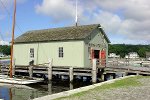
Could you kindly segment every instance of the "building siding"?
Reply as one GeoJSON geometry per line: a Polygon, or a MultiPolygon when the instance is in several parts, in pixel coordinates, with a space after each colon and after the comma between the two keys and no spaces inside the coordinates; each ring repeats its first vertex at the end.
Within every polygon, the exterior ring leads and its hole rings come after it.
{"type": "Polygon", "coordinates": [[[39,43],[21,44],[15,44],[14,47],[14,59],[16,59],[15,64],[18,65],[29,65],[29,62],[32,60],[34,60],[34,64],[41,64],[46,63],[49,61],[47,60],[53,58],[53,65],[56,66],[69,66],[80,67],[84,67],[84,41],[68,41],[64,42],[60,41],[59,43],[58,41],[56,42],[39,43]],[[58,53],[59,55],[59,47],[63,47],[64,52],[64,56],[63,58],[59,58],[58,53]],[[30,59],[30,48],[34,48],[34,59],[30,59]]]}

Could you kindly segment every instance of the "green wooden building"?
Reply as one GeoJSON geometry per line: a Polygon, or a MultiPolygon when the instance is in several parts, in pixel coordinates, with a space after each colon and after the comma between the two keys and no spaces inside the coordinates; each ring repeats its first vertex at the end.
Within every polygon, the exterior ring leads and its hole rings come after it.
{"type": "Polygon", "coordinates": [[[108,43],[110,43],[110,42],[104,31],[100,25],[101,24],[95,24],[91,25],[87,25],[77,26],[58,28],[39,30],[29,31],[15,39],[14,50],[14,54],[15,64],[18,65],[29,65],[32,60],[34,65],[42,64],[47,63],[48,63],[48,59],[53,59],[53,66],[63,66],[84,67],[91,67],[92,61],[92,59],[96,58],[97,59],[101,62],[101,64],[107,63],[108,47],[108,43]]]}

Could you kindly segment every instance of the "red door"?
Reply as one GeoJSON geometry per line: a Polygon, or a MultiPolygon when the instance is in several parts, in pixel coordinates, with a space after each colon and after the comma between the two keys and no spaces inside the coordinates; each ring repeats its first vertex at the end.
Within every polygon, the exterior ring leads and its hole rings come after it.
{"type": "Polygon", "coordinates": [[[91,55],[90,53],[91,57],[91,63],[93,63],[94,55],[94,49],[91,49],[91,55]]]}
{"type": "Polygon", "coordinates": [[[101,61],[101,65],[104,66],[106,65],[106,51],[104,50],[102,50],[100,55],[101,61]]]}

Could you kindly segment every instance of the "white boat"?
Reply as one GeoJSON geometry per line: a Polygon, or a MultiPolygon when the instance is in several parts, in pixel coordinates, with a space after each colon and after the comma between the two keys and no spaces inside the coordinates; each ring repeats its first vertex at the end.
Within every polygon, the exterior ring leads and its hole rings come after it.
{"type": "Polygon", "coordinates": [[[45,80],[41,78],[35,78],[29,79],[21,78],[23,79],[19,78],[9,78],[8,76],[4,75],[0,75],[0,83],[14,84],[23,85],[31,84],[41,82],[45,80]]]}

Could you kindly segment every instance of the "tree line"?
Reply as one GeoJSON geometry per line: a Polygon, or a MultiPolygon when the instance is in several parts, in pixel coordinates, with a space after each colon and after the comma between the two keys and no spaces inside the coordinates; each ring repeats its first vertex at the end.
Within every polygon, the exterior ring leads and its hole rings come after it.
{"type": "Polygon", "coordinates": [[[109,53],[117,53],[115,54],[120,55],[120,57],[124,58],[125,56],[126,55],[130,52],[137,52],[139,56],[145,58],[146,56],[146,52],[150,52],[150,45],[135,45],[121,44],[109,44],[109,53]]]}
{"type": "Polygon", "coordinates": [[[7,45],[0,45],[0,52],[6,55],[10,55],[11,49],[11,47],[7,45]]]}

